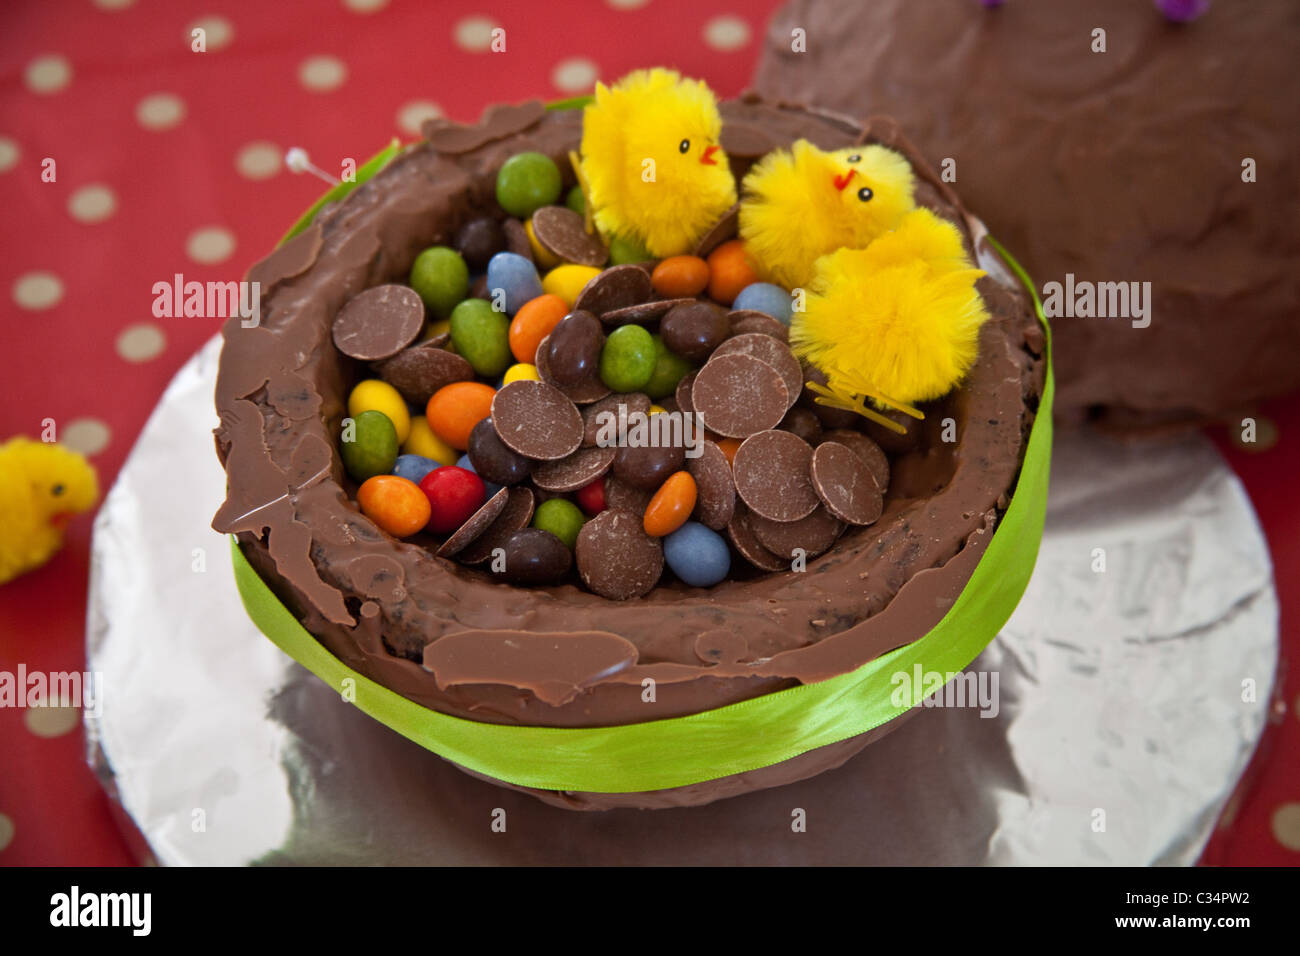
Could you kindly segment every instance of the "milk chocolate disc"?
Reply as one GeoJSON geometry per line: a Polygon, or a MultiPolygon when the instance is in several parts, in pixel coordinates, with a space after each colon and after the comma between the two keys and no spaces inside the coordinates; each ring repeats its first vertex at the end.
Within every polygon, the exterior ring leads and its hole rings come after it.
{"type": "Polygon", "coordinates": [[[662,546],[659,540],[646,535],[642,525],[642,515],[616,508],[608,508],[584,524],[578,535],[575,547],[578,570],[585,585],[598,595],[614,600],[624,600],[641,596],[652,590],[662,574],[664,563],[662,546]]]}
{"type": "Polygon", "coordinates": [[[791,562],[769,550],[756,537],[750,522],[750,514],[739,504],[735,514],[727,526],[727,534],[733,545],[745,560],[758,569],[766,571],[776,571],[789,570],[791,562]]]}
{"type": "Polygon", "coordinates": [[[749,354],[772,366],[781,376],[787,390],[789,406],[793,405],[799,396],[803,382],[803,369],[787,345],[772,336],[756,333],[748,333],[730,337],[717,347],[710,359],[710,363],[723,355],[739,353],[749,354]]]}
{"type": "Polygon", "coordinates": [[[788,343],[789,335],[788,327],[770,315],[754,310],[737,310],[729,313],[731,332],[733,336],[754,333],[768,335],[784,343],[788,343]]]}
{"type": "Polygon", "coordinates": [[[620,406],[624,406],[624,412],[629,422],[636,420],[636,416],[648,414],[652,403],[648,396],[643,393],[613,393],[580,409],[584,423],[584,434],[582,442],[583,447],[595,447],[603,425],[608,430],[606,415],[613,415],[614,442],[609,443],[611,448],[617,439],[618,418],[620,414],[620,406]]]}
{"type": "Polygon", "coordinates": [[[543,382],[525,379],[512,382],[499,389],[491,402],[491,417],[497,433],[508,448],[526,457],[541,460],[556,460],[566,457],[580,446],[584,430],[582,418],[575,405],[556,388],[543,382]]]}
{"type": "Polygon", "coordinates": [[[507,251],[517,254],[527,259],[531,262],[535,262],[531,244],[528,237],[526,229],[521,221],[510,217],[502,223],[502,227],[507,251]]]}
{"type": "Polygon", "coordinates": [[[376,366],[376,370],[380,378],[395,387],[407,402],[422,408],[434,393],[446,385],[457,382],[474,380],[474,369],[464,358],[439,347],[432,347],[431,342],[405,349],[376,366]]]}
{"type": "Polygon", "coordinates": [[[739,203],[730,207],[699,241],[693,251],[694,256],[704,258],[718,246],[727,241],[736,237],[738,233],[739,203]]]}
{"type": "Polygon", "coordinates": [[[687,469],[696,483],[697,499],[694,518],[713,530],[723,530],[732,518],[735,510],[735,491],[731,468],[724,454],[716,443],[705,440],[702,444],[702,452],[699,457],[686,459],[687,469]]]}
{"type": "Polygon", "coordinates": [[[613,447],[583,447],[564,458],[540,465],[532,474],[532,482],[545,491],[563,493],[579,489],[605,474],[613,462],[617,450],[613,447]]]}
{"type": "Polygon", "coordinates": [[[540,379],[555,388],[576,405],[583,405],[595,402],[612,394],[610,390],[595,373],[589,380],[573,386],[563,386],[556,382],[549,367],[549,354],[550,336],[546,335],[541,341],[535,354],[534,363],[540,379]]]}
{"type": "Polygon", "coordinates": [[[458,530],[454,532],[436,552],[436,556],[448,558],[458,553],[486,531],[505,508],[509,495],[509,489],[502,488],[468,519],[458,530]]]}
{"type": "Polygon", "coordinates": [[[723,436],[743,438],[774,427],[784,417],[789,405],[789,394],[781,375],[773,366],[751,354],[740,352],[721,356],[715,354],[698,373],[691,388],[691,406],[696,413],[702,415],[705,427],[723,436]]]}
{"type": "Polygon", "coordinates": [[[404,285],[388,284],[370,288],[353,297],[340,310],[333,321],[332,334],[334,344],[344,354],[361,361],[378,361],[392,357],[415,341],[424,323],[425,311],[421,297],[412,289],[404,285]]]}
{"type": "Polygon", "coordinates": [[[733,472],[737,493],[751,511],[770,520],[788,522],[806,517],[818,507],[820,500],[813,488],[809,473],[813,450],[806,442],[789,432],[772,430],[758,433],[746,439],[735,452],[733,472]]]}
{"type": "Polygon", "coordinates": [[[608,249],[598,236],[588,234],[585,227],[584,217],[565,207],[552,205],[542,207],[533,212],[532,221],[533,232],[539,244],[563,261],[594,267],[601,267],[607,262],[609,255],[608,249]]]}
{"type": "Polygon", "coordinates": [[[823,553],[830,548],[845,529],[845,524],[823,507],[819,507],[806,517],[792,522],[775,522],[756,514],[749,514],[749,522],[754,534],[762,545],[772,552],[788,561],[793,561],[797,549],[802,551],[805,558],[811,558],[823,553]]]}
{"type": "Polygon", "coordinates": [[[601,315],[600,318],[603,324],[613,326],[628,324],[645,324],[660,318],[676,306],[693,303],[698,300],[686,298],[677,298],[636,304],[612,310],[601,315]]]}
{"type": "Polygon", "coordinates": [[[866,462],[848,447],[831,440],[818,446],[811,455],[810,476],[814,490],[829,512],[839,519],[854,525],[867,525],[877,520],[883,511],[883,499],[871,470],[866,462]]]}
{"type": "Polygon", "coordinates": [[[679,410],[685,413],[694,413],[695,409],[691,397],[691,392],[699,370],[691,370],[679,382],[675,393],[675,397],[679,410]]]}
{"type": "Polygon", "coordinates": [[[876,484],[882,495],[888,490],[890,479],[890,463],[881,447],[863,433],[849,429],[837,429],[823,433],[822,442],[833,441],[846,446],[865,462],[871,471],[876,484]]]}
{"type": "Polygon", "coordinates": [[[603,317],[605,313],[646,302],[654,296],[649,273],[636,265],[626,264],[607,268],[589,281],[579,294],[574,304],[574,309],[587,311],[603,317]]]}
{"type": "Polygon", "coordinates": [[[457,556],[457,560],[466,564],[478,564],[489,560],[495,548],[504,547],[505,541],[516,531],[528,525],[532,518],[535,506],[535,497],[531,489],[523,486],[514,486],[498,492],[508,496],[502,510],[486,529],[477,535],[457,556]]]}
{"type": "Polygon", "coordinates": [[[649,491],[638,488],[621,480],[613,474],[608,474],[605,479],[605,499],[607,508],[626,510],[638,515],[644,515],[645,510],[653,496],[653,490],[649,491]]]}

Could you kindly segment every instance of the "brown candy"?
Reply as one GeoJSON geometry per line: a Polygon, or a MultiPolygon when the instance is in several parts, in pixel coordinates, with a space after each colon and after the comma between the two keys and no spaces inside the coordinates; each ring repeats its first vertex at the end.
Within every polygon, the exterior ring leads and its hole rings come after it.
{"type": "Polygon", "coordinates": [[[691,393],[698,370],[693,370],[684,375],[678,384],[675,393],[675,397],[679,410],[685,413],[694,413],[694,408],[691,397],[691,393]]]}
{"type": "Polygon", "coordinates": [[[640,489],[619,480],[615,475],[607,475],[605,479],[605,495],[606,507],[625,510],[642,516],[645,510],[653,496],[653,492],[640,489]]]}
{"type": "Polygon", "coordinates": [[[710,303],[699,301],[693,301],[673,308],[664,316],[660,326],[660,331],[665,347],[689,361],[697,362],[704,361],[726,339],[730,329],[730,321],[724,309],[710,303]]]}
{"type": "Polygon", "coordinates": [[[616,448],[589,447],[581,448],[565,458],[540,465],[532,474],[532,480],[537,487],[548,492],[562,493],[578,490],[603,475],[610,469],[616,454],[616,448]]]}
{"type": "Polygon", "coordinates": [[[737,505],[736,512],[727,526],[727,534],[733,545],[745,560],[758,569],[766,571],[779,571],[789,569],[790,562],[765,547],[757,538],[751,525],[751,516],[741,505],[737,505]]]}
{"type": "Polygon", "coordinates": [[[406,349],[376,366],[376,370],[381,379],[395,387],[406,401],[418,407],[424,407],[432,395],[446,385],[457,382],[474,380],[474,370],[464,358],[435,345],[433,340],[406,349]]]}
{"type": "Polygon", "coordinates": [[[649,274],[643,269],[635,265],[615,265],[603,271],[589,281],[579,294],[574,304],[574,309],[601,315],[626,307],[643,303],[652,298],[653,292],[649,274]]]}
{"type": "Polygon", "coordinates": [[[736,335],[756,333],[768,335],[784,343],[788,343],[789,335],[789,328],[778,320],[768,314],[754,310],[740,310],[729,313],[732,335],[736,335]]]}
{"type": "Polygon", "coordinates": [[[596,376],[604,339],[601,323],[592,314],[582,311],[574,311],[565,316],[549,334],[547,366],[554,381],[559,387],[580,385],[596,376]]]}
{"type": "Polygon", "coordinates": [[[598,401],[611,394],[610,390],[597,375],[577,385],[571,386],[562,386],[555,380],[549,365],[549,348],[550,338],[549,333],[539,344],[534,361],[539,377],[542,381],[555,387],[576,405],[583,405],[598,401]]]}
{"type": "Polygon", "coordinates": [[[845,524],[824,508],[818,508],[804,518],[790,522],[775,522],[756,514],[749,514],[749,522],[755,536],[764,547],[787,561],[794,560],[796,549],[801,551],[806,559],[822,554],[831,547],[844,530],[845,524]]]}
{"type": "Polygon", "coordinates": [[[693,252],[696,257],[705,258],[718,246],[727,241],[736,237],[738,233],[739,203],[731,206],[698,242],[693,252]]]}
{"type": "Polygon", "coordinates": [[[527,479],[533,463],[529,459],[509,448],[501,439],[491,418],[485,418],[474,426],[469,436],[467,453],[476,473],[483,479],[501,485],[515,485],[527,479]]]}
{"type": "Polygon", "coordinates": [[[788,405],[793,405],[802,390],[803,380],[803,369],[787,345],[770,336],[756,333],[748,333],[729,338],[719,345],[710,362],[724,355],[741,353],[751,355],[773,367],[781,376],[787,390],[788,405]]]}
{"type": "Polygon", "coordinates": [[[691,406],[696,413],[702,415],[705,427],[723,436],[743,438],[774,427],[784,417],[789,405],[789,393],[779,372],[771,365],[750,354],[736,353],[713,357],[697,374],[691,389],[691,406]]]}
{"type": "Polygon", "coordinates": [[[518,380],[507,384],[497,391],[491,403],[491,419],[501,440],[508,448],[526,457],[539,460],[554,460],[566,457],[580,446],[584,430],[582,418],[573,402],[555,387],[537,380],[518,380]]]}
{"type": "Polygon", "coordinates": [[[642,514],[616,508],[608,508],[584,524],[578,535],[575,548],[578,570],[585,585],[598,595],[614,600],[625,600],[643,595],[652,590],[662,574],[664,563],[662,546],[659,540],[647,535],[642,526],[642,514]]]}
{"type": "Polygon", "coordinates": [[[487,530],[504,509],[509,498],[509,489],[503,488],[494,495],[481,507],[456,531],[444,543],[435,553],[440,557],[450,557],[456,555],[487,530]]]}
{"type": "Polygon", "coordinates": [[[738,495],[754,513],[774,521],[796,521],[812,513],[821,502],[808,475],[813,451],[807,443],[789,432],[771,430],[758,433],[746,439],[734,453],[733,474],[738,495]]]}
{"type": "Polygon", "coordinates": [[[828,512],[837,518],[854,525],[869,525],[879,518],[883,509],[883,499],[872,472],[867,463],[848,447],[837,442],[829,441],[818,446],[813,452],[810,464],[810,476],[813,488],[828,512]]]}
{"type": "Polygon", "coordinates": [[[388,284],[370,288],[353,297],[340,310],[333,321],[332,335],[335,346],[344,354],[361,361],[378,361],[392,357],[416,340],[425,321],[425,310],[420,296],[412,289],[404,285],[388,284]]]}
{"type": "Polygon", "coordinates": [[[883,495],[888,489],[890,481],[890,462],[878,444],[861,432],[848,429],[837,429],[824,433],[821,441],[834,441],[846,446],[867,464],[880,491],[883,495]]]}
{"type": "Polygon", "coordinates": [[[546,585],[556,582],[568,571],[572,564],[572,554],[562,541],[552,533],[538,528],[525,528],[514,532],[504,541],[504,577],[511,583],[530,586],[546,585]]]}
{"type": "MultiPolygon", "coordinates": [[[[797,400],[799,404],[813,411],[826,429],[850,429],[855,427],[862,417],[853,412],[816,403],[817,394],[805,387],[797,400]]],[[[805,366],[803,377],[804,384],[815,383],[823,386],[827,385],[827,378],[820,370],[813,366],[805,366]]]]}
{"type": "Polygon", "coordinates": [[[530,241],[523,223],[517,219],[511,218],[503,222],[502,227],[507,251],[517,254],[527,259],[531,262],[535,261],[530,241]]]}
{"type": "Polygon", "coordinates": [[[615,475],[621,480],[637,488],[652,491],[656,489],[672,474],[682,468],[685,460],[685,450],[680,447],[661,447],[649,446],[633,447],[625,445],[617,448],[612,468],[615,475]]]}
{"type": "Polygon", "coordinates": [[[501,224],[491,217],[477,217],[466,222],[457,233],[454,245],[466,262],[472,272],[483,272],[492,256],[505,249],[506,241],[501,224]]]}
{"type": "Polygon", "coordinates": [[[695,299],[668,299],[638,304],[606,312],[600,318],[605,325],[614,326],[629,324],[644,324],[654,321],[677,306],[692,303],[695,299]]]}
{"type": "Polygon", "coordinates": [[[806,408],[795,406],[789,410],[777,427],[782,430],[789,431],[815,447],[820,442],[823,432],[821,422],[812,411],[806,408]]]}
{"type": "Polygon", "coordinates": [[[585,448],[597,445],[598,436],[607,413],[613,414],[616,422],[620,411],[620,406],[625,406],[624,414],[630,419],[635,415],[648,414],[652,403],[648,396],[643,393],[615,393],[586,406],[581,411],[584,423],[584,433],[582,444],[585,448]]]}
{"type": "Polygon", "coordinates": [[[716,443],[705,440],[702,444],[702,452],[697,458],[687,459],[687,468],[696,484],[697,498],[694,514],[695,519],[713,530],[722,530],[731,520],[735,511],[735,490],[731,468],[724,454],[716,443]]]}
{"type": "Polygon", "coordinates": [[[535,506],[535,497],[532,490],[522,485],[501,490],[507,495],[506,503],[498,515],[487,528],[476,536],[457,556],[457,560],[466,564],[478,564],[489,560],[496,548],[503,547],[506,540],[516,531],[527,526],[531,520],[535,506]]]}
{"type": "Polygon", "coordinates": [[[564,206],[545,206],[535,210],[531,221],[534,234],[539,244],[561,260],[586,266],[599,267],[605,265],[609,255],[608,249],[599,237],[587,233],[583,217],[564,206]]]}

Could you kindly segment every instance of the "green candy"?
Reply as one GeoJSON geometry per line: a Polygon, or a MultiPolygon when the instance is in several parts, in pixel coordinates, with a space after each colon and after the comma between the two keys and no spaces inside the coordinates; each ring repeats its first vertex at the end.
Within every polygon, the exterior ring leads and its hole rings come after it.
{"type": "Polygon", "coordinates": [[[644,246],[640,241],[634,238],[615,236],[610,243],[610,261],[612,265],[631,264],[650,261],[655,258],[644,246]]]}
{"type": "Polygon", "coordinates": [[[656,365],[656,347],[651,334],[642,326],[629,324],[620,327],[609,334],[602,350],[599,363],[599,374],[605,385],[615,392],[631,392],[641,390],[650,380],[656,365]]]}
{"type": "Polygon", "coordinates": [[[398,450],[397,431],[388,416],[378,410],[366,410],[352,419],[351,435],[345,423],[340,446],[345,468],[354,481],[361,483],[371,477],[390,473],[396,461],[398,450]]]}
{"type": "Polygon", "coordinates": [[[498,173],[496,188],[496,197],[499,204],[508,214],[524,220],[542,206],[555,204],[560,197],[562,186],[561,174],[555,162],[542,153],[530,151],[512,155],[502,166],[498,173]]]}
{"type": "Polygon", "coordinates": [[[549,532],[557,537],[571,550],[575,547],[576,539],[586,519],[582,511],[571,501],[561,498],[553,498],[546,501],[537,507],[532,522],[532,527],[549,532]]]}
{"type": "Polygon", "coordinates": [[[459,253],[449,247],[437,246],[426,249],[417,256],[410,273],[409,284],[420,296],[431,312],[439,319],[446,319],[458,302],[466,298],[469,288],[469,273],[467,265],[459,253]]]}
{"type": "Polygon", "coordinates": [[[585,215],[586,204],[585,197],[580,186],[576,185],[568,192],[565,205],[572,211],[580,215],[585,215]]]}
{"type": "Polygon", "coordinates": [[[457,352],[468,361],[478,375],[489,379],[499,377],[514,361],[509,345],[509,318],[503,313],[495,311],[487,300],[472,298],[460,302],[452,311],[450,317],[450,336],[457,352]]]}
{"type": "Polygon", "coordinates": [[[667,349],[660,335],[652,335],[656,355],[654,367],[650,379],[642,389],[651,399],[658,400],[674,393],[679,382],[694,367],[683,358],[667,349]]]}

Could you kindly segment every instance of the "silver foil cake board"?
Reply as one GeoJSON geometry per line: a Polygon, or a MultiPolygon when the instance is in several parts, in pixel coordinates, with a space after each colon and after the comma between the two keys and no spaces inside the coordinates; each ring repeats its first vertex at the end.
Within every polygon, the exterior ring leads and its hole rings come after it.
{"type": "Polygon", "coordinates": [[[924,708],[840,768],[799,783],[693,808],[574,813],[473,778],[366,716],[281,652],[248,621],[236,592],[225,539],[208,527],[226,481],[208,431],[220,341],[213,339],[178,373],[146,426],[96,520],[88,620],[88,667],[104,675],[103,715],[87,719],[89,761],[148,846],[151,859],[164,865],[325,864],[1190,864],[1196,860],[1263,731],[1277,661],[1277,605],[1266,544],[1241,484],[1205,438],[1124,444],[1082,431],[1058,434],[1045,535],[1033,579],[1014,617],[971,668],[998,689],[996,717],[972,707],[924,708]]]}

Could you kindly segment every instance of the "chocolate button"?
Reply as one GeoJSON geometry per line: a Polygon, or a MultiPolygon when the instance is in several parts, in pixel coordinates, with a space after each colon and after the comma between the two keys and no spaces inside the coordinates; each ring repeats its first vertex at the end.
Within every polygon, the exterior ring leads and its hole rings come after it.
{"type": "Polygon", "coordinates": [[[516,531],[528,525],[534,512],[535,497],[531,489],[521,486],[504,489],[497,494],[507,493],[506,503],[487,529],[478,534],[457,556],[457,560],[466,564],[478,564],[489,560],[496,548],[503,547],[507,539],[516,531]]]}
{"type": "Polygon", "coordinates": [[[532,217],[533,232],[539,244],[563,261],[594,267],[601,267],[607,262],[609,255],[608,249],[598,236],[588,234],[585,227],[584,218],[566,207],[558,206],[545,206],[536,210],[532,217]]]}
{"type": "Polygon", "coordinates": [[[616,454],[616,449],[612,447],[602,448],[582,448],[565,458],[540,465],[532,474],[533,483],[543,491],[562,493],[579,489],[605,474],[610,469],[616,454]]]}
{"type": "Polygon", "coordinates": [[[396,355],[415,340],[424,324],[425,310],[419,295],[406,285],[386,284],[367,289],[348,301],[335,317],[332,328],[333,343],[344,354],[361,361],[379,361],[396,355]]]}
{"type": "Polygon", "coordinates": [[[725,310],[708,302],[692,301],[672,308],[663,318],[660,329],[664,344],[669,350],[692,362],[703,362],[726,339],[730,329],[730,321],[725,310]]]}
{"type": "Polygon", "coordinates": [[[503,488],[492,497],[457,530],[446,541],[436,552],[436,556],[448,558],[457,554],[487,530],[504,509],[509,497],[509,489],[503,488]]]}
{"type": "Polygon", "coordinates": [[[789,405],[789,393],[779,372],[771,365],[750,354],[736,353],[713,357],[697,374],[691,389],[691,405],[694,411],[702,416],[705,427],[723,436],[743,438],[774,427],[784,417],[789,405]]]}
{"type": "MultiPolygon", "coordinates": [[[[607,415],[613,415],[614,436],[617,434],[617,423],[621,405],[624,409],[622,413],[630,420],[634,420],[633,415],[648,414],[652,403],[648,396],[643,393],[615,393],[584,407],[581,411],[584,422],[583,447],[593,447],[597,445],[603,427],[608,430],[607,415]]],[[[615,447],[616,438],[608,446],[615,447]]]]}
{"type": "Polygon", "coordinates": [[[749,515],[749,521],[754,534],[761,544],[775,554],[789,561],[794,559],[796,549],[801,549],[807,559],[823,553],[830,548],[845,529],[845,524],[824,508],[819,507],[806,517],[792,522],[775,522],[755,514],[749,515]]]}
{"type": "Polygon", "coordinates": [[[491,418],[485,418],[474,426],[469,436],[467,453],[476,473],[485,480],[501,485],[515,485],[528,478],[532,465],[529,459],[511,449],[502,442],[491,418]]]}
{"type": "Polygon", "coordinates": [[[607,508],[626,510],[639,515],[644,515],[645,510],[653,496],[653,492],[640,489],[620,480],[616,476],[607,475],[605,482],[605,498],[607,508]]]}
{"type": "Polygon", "coordinates": [[[550,334],[541,340],[535,354],[534,363],[541,381],[553,386],[572,402],[577,405],[591,404],[611,394],[610,389],[595,375],[580,384],[572,386],[563,386],[555,380],[549,365],[549,354],[550,334]]]}
{"type": "Polygon", "coordinates": [[[733,473],[738,495],[753,512],[770,520],[788,522],[804,518],[818,507],[820,500],[812,485],[809,472],[813,449],[805,442],[789,432],[772,430],[758,433],[745,440],[734,453],[733,473]]]}
{"type": "Polygon", "coordinates": [[[882,495],[887,491],[890,481],[890,463],[883,450],[870,438],[860,432],[847,429],[837,429],[824,433],[822,441],[834,441],[846,446],[867,464],[882,495]]]}
{"type": "Polygon", "coordinates": [[[516,531],[507,538],[503,546],[505,552],[504,577],[510,582],[521,585],[535,586],[554,583],[568,571],[572,564],[572,554],[562,541],[552,533],[538,528],[525,528],[516,531]]]}
{"type": "Polygon", "coordinates": [[[611,267],[592,278],[580,292],[574,305],[574,309],[600,315],[630,306],[641,304],[652,298],[653,290],[649,274],[637,265],[626,264],[611,267]]]}
{"type": "Polygon", "coordinates": [[[705,258],[720,244],[738,236],[739,202],[728,209],[698,242],[693,252],[696,257],[705,258]]]}
{"type": "Polygon", "coordinates": [[[675,398],[680,411],[693,414],[695,410],[691,398],[691,393],[698,370],[691,370],[679,382],[675,392],[675,398]]]}
{"type": "Polygon", "coordinates": [[[580,446],[584,430],[582,418],[573,402],[556,388],[541,381],[517,380],[506,385],[496,392],[491,404],[491,418],[502,441],[508,448],[526,457],[539,460],[557,460],[570,454],[580,446]]]}
{"type": "Polygon", "coordinates": [[[662,574],[664,563],[661,543],[644,532],[641,514],[616,508],[608,508],[584,524],[578,535],[575,549],[579,573],[585,585],[596,594],[614,600],[624,600],[644,595],[653,589],[662,574]]]}
{"type": "Polygon", "coordinates": [[[830,513],[841,520],[856,525],[869,525],[880,517],[883,507],[882,495],[867,463],[848,447],[837,442],[830,441],[819,445],[812,454],[810,465],[810,477],[815,492],[830,513]]]}
{"type": "Polygon", "coordinates": [[[737,552],[756,568],[766,571],[780,571],[789,569],[790,562],[766,548],[756,537],[750,522],[751,516],[739,505],[735,514],[727,526],[727,534],[737,552]]]}
{"type": "Polygon", "coordinates": [[[792,406],[799,396],[803,383],[803,369],[787,345],[770,336],[756,333],[748,333],[729,338],[718,346],[710,362],[724,355],[741,353],[751,355],[773,367],[781,376],[788,392],[788,406],[792,406]]]}
{"type": "Polygon", "coordinates": [[[768,314],[752,310],[740,310],[729,313],[732,335],[736,335],[756,333],[768,335],[784,343],[788,343],[789,333],[787,326],[768,314]]]}
{"type": "Polygon", "coordinates": [[[694,515],[697,520],[713,530],[721,530],[731,521],[735,510],[735,489],[730,465],[718,445],[705,439],[702,444],[702,452],[699,457],[687,460],[687,469],[696,483],[697,499],[694,515]]]}
{"type": "Polygon", "coordinates": [[[422,408],[433,394],[446,385],[458,382],[474,380],[474,370],[463,357],[433,345],[432,341],[406,349],[376,366],[376,370],[381,379],[394,386],[407,402],[422,408]]]}
{"type": "Polygon", "coordinates": [[[629,324],[645,324],[659,318],[677,306],[689,304],[697,300],[682,298],[680,299],[668,299],[629,306],[604,313],[600,318],[605,325],[614,326],[629,324]]]}

